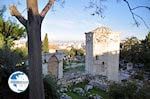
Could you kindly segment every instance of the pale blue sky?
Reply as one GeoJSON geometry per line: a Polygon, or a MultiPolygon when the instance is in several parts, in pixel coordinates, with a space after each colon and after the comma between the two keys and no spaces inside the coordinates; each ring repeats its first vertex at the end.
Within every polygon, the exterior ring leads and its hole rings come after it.
{"type": "MultiPolygon", "coordinates": [[[[83,40],[85,39],[85,35],[84,33],[92,30],[100,26],[105,26],[109,27],[115,32],[120,32],[121,34],[121,39],[132,36],[135,36],[141,39],[145,37],[145,36],[148,32],[148,29],[141,23],[140,27],[137,28],[135,25],[133,25],[134,22],[128,9],[128,8],[124,2],[118,2],[120,3],[115,2],[118,0],[108,0],[104,3],[107,8],[105,9],[104,14],[105,18],[103,19],[99,16],[91,16],[92,10],[88,10],[84,8],[88,5],[88,0],[66,0],[65,4],[64,4],[62,8],[60,3],[55,3],[54,7],[54,11],[50,10],[46,16],[43,22],[42,27],[42,38],[44,37],[45,33],[48,33],[49,39],[50,40],[83,40]]],[[[25,0],[19,0],[21,3],[19,6],[16,2],[17,0],[0,0],[1,5],[5,4],[8,8],[9,5],[13,3],[18,5],[19,11],[21,12],[26,8],[26,4],[25,0]]],[[[136,13],[142,16],[150,26],[150,11],[144,9],[140,9],[136,11],[136,13]]],[[[129,1],[134,8],[137,5],[150,5],[150,1],[148,0],[129,0],[129,1]]],[[[48,0],[39,0],[39,9],[42,10],[42,9],[48,0]]],[[[26,9],[22,14],[26,17],[26,9]]],[[[10,16],[7,11],[6,17],[10,16]]]]}

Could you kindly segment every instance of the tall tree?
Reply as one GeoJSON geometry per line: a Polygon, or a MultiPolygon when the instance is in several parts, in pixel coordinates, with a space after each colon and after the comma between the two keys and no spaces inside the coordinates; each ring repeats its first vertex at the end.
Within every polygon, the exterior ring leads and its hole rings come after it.
{"type": "Polygon", "coordinates": [[[13,47],[14,43],[13,41],[15,40],[19,40],[21,37],[25,37],[26,35],[25,29],[24,27],[20,27],[19,24],[15,23],[10,20],[5,20],[4,17],[4,12],[6,11],[6,7],[4,5],[1,10],[0,8],[0,65],[4,66],[8,71],[15,68],[16,64],[22,61],[23,57],[21,56],[23,56],[22,52],[24,51],[18,50],[12,50],[11,47],[13,47]]]}
{"type": "Polygon", "coordinates": [[[137,62],[141,63],[138,61],[140,60],[139,56],[140,58],[139,53],[140,55],[140,48],[141,48],[140,44],[140,40],[139,40],[135,37],[130,37],[132,38],[127,38],[123,44],[122,42],[122,47],[120,51],[120,58],[129,62],[136,63],[137,62]]]}
{"type": "Polygon", "coordinates": [[[46,34],[43,41],[42,48],[42,49],[44,53],[48,53],[49,51],[49,45],[47,32],[46,34]]]}
{"type": "Polygon", "coordinates": [[[149,48],[150,50],[150,32],[149,32],[145,39],[145,41],[148,49],[149,48]]]}
{"type": "Polygon", "coordinates": [[[48,0],[48,2],[44,8],[41,12],[42,13],[39,13],[38,8],[38,0],[26,0],[27,2],[27,13],[28,15],[26,20],[17,9],[18,8],[14,5],[10,6],[10,9],[11,15],[16,17],[25,27],[27,31],[28,39],[29,63],[29,78],[30,82],[29,87],[29,98],[32,99],[43,99],[45,98],[44,93],[44,89],[42,75],[42,68],[41,51],[41,28],[42,22],[45,16],[54,3],[56,1],[54,0],[48,0]]]}

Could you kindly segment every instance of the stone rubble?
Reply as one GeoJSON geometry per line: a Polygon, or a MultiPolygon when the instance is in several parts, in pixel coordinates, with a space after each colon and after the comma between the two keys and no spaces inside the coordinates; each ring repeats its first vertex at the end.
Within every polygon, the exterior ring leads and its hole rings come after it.
{"type": "Polygon", "coordinates": [[[60,98],[61,99],[71,99],[73,98],[69,96],[65,93],[63,93],[60,98]]]}
{"type": "Polygon", "coordinates": [[[93,89],[93,86],[91,85],[86,85],[84,89],[86,92],[87,92],[92,89],[93,89]]]}
{"type": "Polygon", "coordinates": [[[78,87],[79,88],[75,88],[74,87],[73,92],[78,94],[82,96],[86,93],[85,92],[82,88],[78,87]]]}

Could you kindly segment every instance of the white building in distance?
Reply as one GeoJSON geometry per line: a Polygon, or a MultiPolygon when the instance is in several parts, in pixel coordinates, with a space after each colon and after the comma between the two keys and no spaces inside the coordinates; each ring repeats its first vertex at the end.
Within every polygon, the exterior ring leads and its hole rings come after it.
{"type": "Polygon", "coordinates": [[[119,33],[115,33],[110,30],[109,28],[105,27],[99,27],[94,30],[90,32],[86,33],[86,62],[85,60],[86,68],[86,72],[95,75],[103,75],[108,77],[108,80],[118,81],[119,62],[119,57],[120,41],[120,37],[119,33]]]}

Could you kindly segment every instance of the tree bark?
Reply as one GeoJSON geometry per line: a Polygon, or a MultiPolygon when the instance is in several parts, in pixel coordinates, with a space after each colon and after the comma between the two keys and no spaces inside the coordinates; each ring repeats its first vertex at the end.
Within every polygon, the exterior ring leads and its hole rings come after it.
{"type": "Polygon", "coordinates": [[[27,24],[28,38],[28,42],[29,58],[29,75],[30,83],[29,85],[30,99],[44,99],[44,89],[42,75],[42,67],[41,50],[41,25],[40,16],[34,15],[33,16],[32,11],[28,10],[30,11],[27,13],[29,13],[28,17],[29,17],[27,24]]]}

